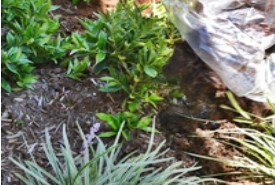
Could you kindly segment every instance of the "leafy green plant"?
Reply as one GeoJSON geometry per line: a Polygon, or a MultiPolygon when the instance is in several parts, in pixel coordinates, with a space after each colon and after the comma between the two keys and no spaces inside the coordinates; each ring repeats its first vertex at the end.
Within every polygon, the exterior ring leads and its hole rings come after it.
{"type": "Polygon", "coordinates": [[[133,113],[129,112],[120,112],[115,115],[108,114],[104,113],[97,113],[96,116],[107,123],[112,129],[113,131],[104,132],[99,135],[101,137],[110,137],[116,135],[119,131],[122,126],[122,123],[126,124],[123,126],[122,133],[123,136],[127,141],[130,137],[130,132],[134,129],[138,129],[150,132],[155,131],[159,132],[148,125],[152,122],[152,115],[149,115],[142,117],[138,114],[133,113]]]}
{"type": "MultiPolygon", "coordinates": [[[[165,169],[151,167],[154,165],[161,163],[165,163],[172,162],[173,158],[166,158],[165,155],[168,150],[161,152],[160,151],[164,143],[163,141],[156,149],[152,150],[152,148],[154,141],[154,135],[153,132],[146,153],[137,155],[136,152],[131,153],[121,159],[118,158],[122,145],[118,143],[122,130],[123,126],[122,124],[114,143],[110,148],[107,148],[99,138],[97,138],[97,148],[91,147],[92,159],[90,159],[90,155],[88,150],[83,156],[73,156],[64,125],[63,130],[63,135],[64,145],[61,152],[58,156],[54,151],[47,128],[45,133],[46,139],[46,144],[43,145],[46,156],[53,171],[53,173],[51,173],[37,164],[34,157],[32,161],[17,161],[11,157],[10,160],[21,168],[26,173],[25,177],[19,174],[16,174],[26,185],[51,185],[55,184],[60,185],[91,185],[89,184],[102,185],[110,184],[119,185],[126,185],[130,184],[149,185],[147,184],[156,185],[181,184],[192,185],[201,184],[208,181],[216,181],[216,179],[210,178],[201,178],[193,176],[184,176],[189,172],[197,170],[201,167],[194,166],[187,168],[180,168],[181,162],[177,162],[165,169]],[[64,162],[61,162],[61,156],[64,162]]],[[[81,134],[84,141],[85,141],[84,135],[80,128],[79,129],[81,134]]]]}
{"type": "Polygon", "coordinates": [[[49,61],[50,60],[56,61],[56,60],[65,56],[66,50],[62,48],[63,40],[60,36],[57,36],[59,27],[58,19],[50,17],[49,12],[56,9],[57,7],[51,5],[50,0],[36,0],[32,1],[24,0],[3,0],[1,3],[1,20],[2,26],[8,30],[4,40],[1,44],[1,75],[1,81],[4,82],[1,87],[10,92],[12,89],[9,82],[15,82],[21,88],[30,88],[32,83],[36,81],[36,77],[32,76],[32,72],[35,64],[49,61]]]}
{"type": "Polygon", "coordinates": [[[80,80],[80,78],[85,76],[85,74],[83,72],[86,68],[90,66],[90,62],[89,57],[85,57],[82,61],[79,61],[76,57],[73,61],[69,61],[71,62],[69,63],[67,73],[68,77],[70,77],[74,79],[80,80]]]}
{"type": "Polygon", "coordinates": [[[92,68],[97,75],[103,70],[109,70],[109,75],[100,78],[108,83],[107,85],[99,89],[104,92],[114,92],[121,91],[129,95],[123,104],[123,109],[133,112],[137,111],[144,104],[149,104],[155,107],[162,99],[160,91],[165,85],[166,81],[161,73],[162,67],[170,57],[173,51],[172,46],[176,40],[180,38],[175,28],[170,24],[167,21],[163,7],[159,4],[156,9],[158,15],[154,14],[148,17],[143,17],[141,12],[149,6],[138,6],[133,4],[133,0],[118,4],[117,9],[113,12],[108,12],[107,15],[101,14],[97,14],[98,19],[94,21],[87,19],[84,21],[80,20],[80,22],[86,30],[84,34],[74,33],[69,41],[64,47],[71,50],[70,54],[76,57],[90,55],[95,58],[95,63],[92,68]]]}

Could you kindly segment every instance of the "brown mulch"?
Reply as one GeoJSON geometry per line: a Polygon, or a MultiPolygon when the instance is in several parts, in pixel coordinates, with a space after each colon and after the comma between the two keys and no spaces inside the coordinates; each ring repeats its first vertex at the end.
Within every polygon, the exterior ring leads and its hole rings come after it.
{"type": "MultiPolygon", "coordinates": [[[[66,76],[66,69],[54,64],[46,64],[37,67],[35,73],[40,79],[33,85],[33,89],[24,90],[19,92],[9,93],[2,91],[1,96],[1,169],[2,185],[17,185],[24,184],[15,177],[14,172],[24,173],[10,161],[7,157],[30,159],[30,153],[33,154],[38,164],[47,168],[48,166],[41,144],[45,142],[45,128],[48,128],[55,150],[59,151],[62,144],[62,126],[65,125],[74,155],[80,154],[82,147],[82,141],[78,132],[76,122],[80,125],[84,133],[88,133],[91,126],[95,123],[100,122],[94,115],[99,112],[114,113],[121,111],[120,106],[124,96],[120,94],[108,94],[97,91],[102,84],[98,77],[91,73],[79,81],[71,79],[66,76]]],[[[185,43],[179,43],[176,47],[175,52],[169,63],[164,69],[165,75],[175,74],[186,80],[182,80],[181,87],[187,98],[186,102],[167,98],[163,107],[158,114],[156,127],[162,132],[155,137],[155,147],[165,139],[164,149],[171,148],[165,157],[175,157],[174,162],[183,161],[182,167],[189,167],[197,162],[204,168],[189,175],[195,175],[199,176],[237,170],[220,163],[194,158],[183,152],[190,152],[222,158],[231,158],[235,156],[243,156],[240,152],[213,139],[206,139],[189,136],[195,133],[202,136],[212,136],[214,130],[221,129],[235,128],[237,126],[229,121],[234,115],[223,111],[218,107],[222,103],[226,103],[223,93],[226,89],[209,69],[202,64],[185,43]],[[187,56],[187,61],[191,61],[189,70],[186,71],[186,66],[181,60],[187,56]],[[212,120],[213,121],[195,121],[185,117],[193,117],[212,120]],[[221,93],[218,98],[217,92],[221,93]],[[190,52],[189,55],[183,52],[190,52]]],[[[93,1],[89,3],[81,2],[77,5],[72,5],[71,1],[65,0],[53,0],[53,4],[62,6],[61,8],[53,13],[53,16],[61,14],[60,22],[62,26],[62,30],[68,34],[75,31],[84,31],[77,19],[82,19],[86,18],[95,19],[94,12],[107,8],[112,8],[113,1],[93,1]]],[[[141,153],[146,151],[150,133],[139,131],[134,131],[130,140],[124,143],[121,156],[126,155],[135,150],[141,153]]],[[[250,111],[260,114],[269,113],[263,105],[253,103],[245,99],[238,100],[250,111]]],[[[230,182],[235,180],[234,176],[226,179],[230,185],[240,184],[244,185],[253,184],[249,181],[243,182],[230,182]]],[[[107,130],[108,126],[101,122],[101,131],[107,130]]],[[[170,164],[160,164],[164,169],[170,164]]],[[[113,142],[109,138],[106,143],[113,142]]]]}

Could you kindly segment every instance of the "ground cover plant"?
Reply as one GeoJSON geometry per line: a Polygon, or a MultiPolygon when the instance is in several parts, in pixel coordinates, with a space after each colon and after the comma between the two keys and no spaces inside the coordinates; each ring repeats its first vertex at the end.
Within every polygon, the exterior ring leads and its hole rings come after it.
{"type": "Polygon", "coordinates": [[[65,56],[66,52],[62,47],[63,39],[58,35],[59,31],[59,22],[57,18],[51,17],[48,13],[57,8],[57,7],[51,5],[51,1],[37,0],[32,1],[24,0],[5,0],[1,2],[1,19],[2,27],[7,30],[7,33],[3,35],[4,39],[1,43],[1,87],[10,93],[12,90],[18,90],[22,88],[31,88],[30,84],[35,82],[37,78],[31,74],[35,64],[47,62],[51,60],[56,61],[65,56]],[[19,89],[14,85],[15,82],[19,89]],[[12,82],[13,86],[10,86],[12,82]]]}
{"type": "MultiPolygon", "coordinates": [[[[108,114],[104,113],[97,113],[96,116],[102,120],[109,124],[113,131],[105,132],[99,135],[101,137],[110,137],[116,135],[120,128],[122,122],[125,122],[125,127],[122,131],[122,135],[126,140],[131,138],[130,137],[131,130],[138,129],[146,131],[151,132],[154,130],[149,126],[152,120],[151,117],[153,116],[149,114],[149,115],[142,117],[138,114],[136,114],[129,112],[120,112],[115,115],[108,114]]],[[[153,131],[160,132],[156,130],[153,131]]]]}
{"type": "MultiPolygon", "coordinates": [[[[92,67],[95,74],[108,71],[107,75],[100,78],[101,80],[106,81],[106,85],[100,88],[100,91],[110,93],[117,92],[121,92],[125,93],[127,97],[122,104],[122,108],[125,112],[119,115],[127,115],[125,130],[122,132],[125,139],[129,139],[132,128],[151,131],[151,128],[147,126],[151,123],[150,114],[146,115],[143,111],[143,107],[149,105],[156,109],[159,102],[163,100],[163,96],[167,83],[162,73],[162,68],[173,52],[173,44],[180,39],[178,32],[168,21],[163,6],[157,5],[154,13],[148,17],[144,17],[142,13],[149,5],[136,6],[132,0],[125,3],[118,3],[116,11],[110,12],[106,14],[97,14],[98,19],[94,21],[87,19],[85,21],[79,20],[85,29],[85,33],[73,33],[64,46],[65,49],[71,50],[70,55],[77,59],[70,61],[66,61],[62,64],[68,64],[68,75],[73,78],[78,79],[82,76],[85,69],[90,66],[87,55],[95,57],[95,63],[92,67]],[[87,56],[81,63],[77,58],[87,56]],[[136,119],[141,119],[139,123],[136,119]]],[[[118,130],[121,123],[121,118],[117,119],[116,123],[109,120],[115,120],[116,115],[108,115],[103,113],[98,117],[108,123],[113,130],[101,135],[103,137],[109,137],[115,135],[118,130]]]]}
{"type": "Polygon", "coordinates": [[[72,185],[76,184],[81,185],[87,185],[91,184],[102,185],[109,184],[120,185],[129,184],[152,185],[179,184],[192,185],[201,184],[208,181],[216,181],[216,179],[211,178],[185,177],[186,173],[199,169],[200,167],[194,166],[187,168],[179,168],[181,162],[173,163],[166,169],[150,167],[159,163],[171,162],[173,158],[166,158],[165,155],[168,151],[161,151],[164,141],[157,148],[153,149],[154,139],[154,133],[152,133],[147,152],[143,154],[135,155],[135,152],[129,154],[120,160],[118,156],[121,149],[121,145],[119,141],[124,123],[123,122],[113,144],[113,145],[107,148],[104,144],[101,139],[95,136],[95,132],[91,133],[94,136],[87,136],[86,139],[80,128],[80,132],[85,143],[87,142],[87,137],[93,137],[89,144],[97,142],[97,147],[91,146],[91,149],[85,148],[82,155],[75,156],[72,154],[70,145],[66,134],[65,125],[63,128],[64,147],[62,147],[62,153],[57,156],[53,148],[48,131],[45,132],[46,142],[44,145],[44,150],[48,160],[54,172],[50,173],[41,167],[35,162],[35,158],[31,161],[21,161],[19,162],[14,159],[10,159],[27,173],[26,177],[19,174],[16,175],[26,184],[31,185],[49,185],[53,183],[60,185],[72,185]],[[91,151],[92,159],[89,156],[91,151]],[[63,162],[62,163],[60,157],[62,157],[63,162]]]}
{"type": "Polygon", "coordinates": [[[106,81],[106,85],[99,89],[104,92],[115,92],[122,91],[128,95],[122,106],[124,110],[134,112],[141,109],[142,106],[147,103],[155,107],[158,102],[162,100],[159,90],[165,86],[165,80],[161,73],[162,68],[171,55],[173,50],[172,48],[175,41],[180,40],[179,35],[174,27],[168,23],[162,6],[157,6],[158,14],[147,17],[142,16],[142,11],[149,7],[147,6],[138,6],[133,4],[133,1],[128,1],[124,4],[118,2],[117,9],[113,12],[108,12],[107,15],[101,14],[97,14],[98,19],[94,21],[87,19],[84,21],[80,20],[81,24],[85,27],[86,31],[82,34],[78,33],[73,33],[69,42],[64,47],[71,50],[70,54],[77,57],[91,55],[96,59],[93,69],[94,73],[98,74],[104,70],[108,70],[109,74],[100,79],[106,81]]]}
{"type": "MultiPolygon", "coordinates": [[[[95,57],[95,63],[92,67],[94,73],[98,74],[103,70],[108,70],[108,75],[100,78],[101,80],[106,81],[106,85],[99,89],[104,92],[124,92],[128,96],[122,104],[123,110],[130,113],[148,120],[149,116],[144,114],[142,108],[148,104],[154,108],[157,108],[157,104],[163,99],[162,95],[165,91],[163,89],[167,84],[161,72],[163,66],[172,54],[174,42],[180,39],[179,35],[175,28],[167,20],[163,7],[156,4],[155,11],[149,17],[145,17],[141,14],[149,5],[136,6],[133,1],[118,4],[117,9],[113,12],[107,12],[107,15],[101,14],[97,14],[97,21],[93,21],[86,19],[85,21],[79,20],[86,30],[85,33],[72,33],[71,37],[63,38],[57,36],[59,25],[58,19],[53,19],[47,14],[58,7],[51,6],[50,1],[21,2],[15,0],[11,2],[4,2],[4,16],[3,20],[4,24],[9,30],[6,36],[7,43],[3,45],[2,58],[2,88],[10,92],[11,88],[9,81],[16,81],[17,85],[22,88],[31,88],[31,83],[36,82],[36,77],[32,75],[35,64],[53,60],[57,63],[57,59],[62,60],[61,64],[68,67],[67,76],[79,80],[84,77],[87,69],[91,64],[90,56],[95,57]],[[16,8],[22,4],[24,14],[16,8]],[[23,37],[14,37],[21,32],[23,32],[23,37]],[[66,52],[69,52],[69,57],[65,58],[66,52]]],[[[151,130],[147,126],[150,122],[146,121],[143,125],[139,124],[136,128],[128,123],[125,128],[130,130],[133,128],[151,130]]],[[[129,138],[129,131],[122,132],[125,138],[129,138]]],[[[109,132],[103,136],[111,136],[109,132]]],[[[20,89],[13,88],[15,91],[20,89]]]]}

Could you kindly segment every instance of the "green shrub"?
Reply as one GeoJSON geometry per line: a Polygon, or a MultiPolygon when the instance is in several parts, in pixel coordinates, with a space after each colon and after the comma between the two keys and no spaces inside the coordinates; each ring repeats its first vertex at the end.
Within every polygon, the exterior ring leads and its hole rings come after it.
{"type": "Polygon", "coordinates": [[[160,91],[165,85],[165,81],[161,72],[163,65],[167,62],[173,51],[172,47],[175,41],[180,38],[178,33],[172,24],[168,24],[163,7],[160,5],[157,6],[158,15],[152,15],[148,17],[143,17],[141,12],[149,6],[139,6],[133,5],[133,1],[128,1],[125,3],[118,3],[116,11],[107,13],[107,15],[97,14],[98,19],[94,21],[87,19],[85,21],[79,20],[86,30],[83,34],[77,33],[73,33],[69,43],[65,44],[65,48],[71,50],[70,54],[76,57],[81,57],[89,55],[93,56],[96,60],[93,66],[94,71],[97,75],[103,70],[109,70],[109,75],[100,78],[108,83],[99,89],[104,92],[116,92],[121,91],[129,95],[123,104],[124,110],[128,110],[133,113],[145,104],[149,104],[155,107],[162,99],[160,91]]]}
{"type": "Polygon", "coordinates": [[[31,88],[30,84],[36,81],[36,77],[32,76],[32,72],[35,64],[40,63],[47,62],[50,60],[56,61],[56,60],[65,56],[65,50],[62,49],[63,39],[57,35],[59,28],[59,24],[58,19],[50,17],[49,12],[57,8],[57,7],[51,5],[50,0],[35,0],[31,1],[27,0],[3,0],[1,3],[1,19],[2,27],[8,30],[4,40],[1,44],[1,75],[2,88],[10,92],[12,89],[9,82],[13,83],[15,82],[21,88],[31,88]]]}

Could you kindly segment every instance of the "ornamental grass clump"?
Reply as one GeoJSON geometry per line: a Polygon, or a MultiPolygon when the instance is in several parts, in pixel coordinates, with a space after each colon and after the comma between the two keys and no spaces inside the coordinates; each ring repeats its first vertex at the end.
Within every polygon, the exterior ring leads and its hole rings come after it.
{"type": "Polygon", "coordinates": [[[219,131],[224,133],[225,132],[229,135],[240,134],[245,136],[245,139],[241,139],[232,137],[226,137],[237,144],[232,145],[238,148],[246,154],[246,157],[235,157],[235,160],[226,161],[230,166],[239,167],[245,168],[249,170],[247,177],[250,178],[261,178],[264,184],[271,183],[275,184],[275,105],[269,102],[269,105],[274,114],[269,116],[265,118],[260,118],[254,115],[243,110],[238,104],[234,98],[231,93],[228,93],[229,100],[230,100],[234,108],[223,107],[238,113],[242,115],[234,119],[234,121],[244,124],[247,128],[237,128],[233,130],[228,131],[219,131]],[[253,122],[255,117],[263,121],[259,123],[253,122]]]}
{"type": "Polygon", "coordinates": [[[222,138],[218,138],[219,141],[229,145],[241,151],[245,155],[242,157],[235,156],[233,159],[222,159],[203,156],[195,154],[190,154],[193,156],[200,157],[206,159],[217,161],[225,163],[230,166],[243,169],[244,170],[233,172],[220,174],[216,174],[216,176],[221,175],[238,175],[239,179],[248,179],[252,181],[260,181],[264,184],[275,184],[275,109],[275,105],[270,103],[271,110],[274,112],[274,114],[269,116],[265,118],[261,118],[245,111],[240,107],[235,99],[232,94],[228,92],[227,94],[233,108],[223,105],[222,107],[230,111],[238,112],[241,115],[232,120],[239,123],[245,128],[224,129],[220,129],[215,131],[224,136],[222,138]],[[254,117],[263,121],[259,123],[254,123],[254,117]],[[237,138],[233,136],[244,136],[237,138]]]}
{"type": "MultiPolygon", "coordinates": [[[[170,162],[173,158],[166,158],[165,155],[168,150],[161,152],[161,149],[164,143],[163,141],[156,149],[152,149],[154,141],[154,134],[153,132],[149,143],[148,150],[143,154],[131,153],[120,160],[118,156],[122,147],[118,142],[121,135],[122,126],[116,138],[114,143],[111,147],[107,148],[100,138],[96,137],[97,143],[97,147],[91,146],[92,159],[89,152],[87,152],[83,155],[73,156],[64,125],[63,130],[63,135],[64,145],[60,154],[57,156],[53,149],[49,133],[46,128],[46,142],[44,145],[44,150],[51,168],[51,174],[47,168],[47,170],[41,167],[36,163],[34,157],[32,161],[25,161],[10,159],[26,173],[25,177],[19,174],[16,175],[26,184],[29,185],[51,185],[55,184],[60,185],[104,185],[108,184],[117,185],[133,185],[137,184],[144,185],[156,185],[181,184],[192,185],[201,184],[207,181],[215,181],[212,178],[186,177],[186,173],[199,169],[200,167],[193,166],[188,168],[180,168],[181,162],[177,162],[165,169],[151,167],[158,163],[170,162]],[[61,157],[64,162],[61,162],[61,157]]],[[[79,129],[84,141],[87,142],[83,133],[79,127],[79,129]]]]}

